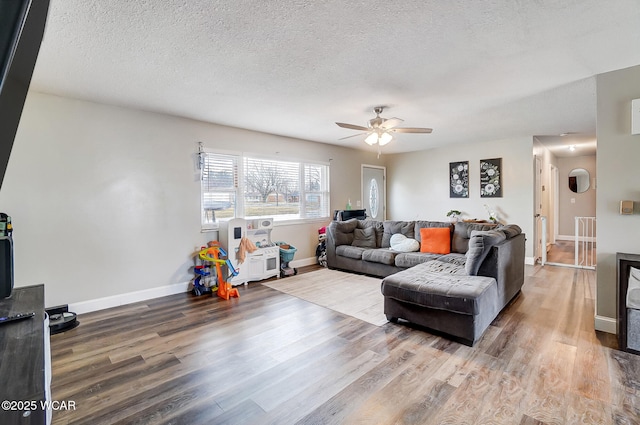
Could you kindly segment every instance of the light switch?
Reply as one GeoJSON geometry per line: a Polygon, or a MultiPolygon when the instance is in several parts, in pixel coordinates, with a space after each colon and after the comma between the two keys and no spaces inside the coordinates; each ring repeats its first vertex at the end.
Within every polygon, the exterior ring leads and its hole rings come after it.
{"type": "Polygon", "coordinates": [[[629,215],[633,214],[634,204],[634,202],[629,200],[623,200],[625,201],[620,201],[620,214],[623,215],[629,215]]]}
{"type": "Polygon", "coordinates": [[[572,204],[575,204],[575,198],[571,198],[570,201],[572,204]]]}

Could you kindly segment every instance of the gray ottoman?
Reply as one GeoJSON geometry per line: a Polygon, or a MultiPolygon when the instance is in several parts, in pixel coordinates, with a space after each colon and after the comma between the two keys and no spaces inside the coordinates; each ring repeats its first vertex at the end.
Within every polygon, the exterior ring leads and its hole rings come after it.
{"type": "Polygon", "coordinates": [[[400,318],[419,325],[447,334],[454,339],[472,346],[482,335],[501,309],[496,280],[490,277],[467,275],[464,266],[433,260],[394,274],[383,279],[381,288],[384,299],[384,311],[388,319],[393,322],[400,318]]]}

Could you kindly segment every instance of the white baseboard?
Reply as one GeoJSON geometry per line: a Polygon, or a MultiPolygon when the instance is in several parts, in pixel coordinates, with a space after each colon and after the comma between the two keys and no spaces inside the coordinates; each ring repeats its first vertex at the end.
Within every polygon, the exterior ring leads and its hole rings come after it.
{"type": "MultiPolygon", "coordinates": [[[[122,294],[70,304],[69,305],[69,310],[79,314],[87,313],[128,304],[147,300],[189,291],[190,282],[184,282],[175,284],[122,294]]],[[[291,261],[290,265],[295,268],[317,264],[317,257],[310,257],[291,261]]]]}
{"type": "Polygon", "coordinates": [[[602,316],[596,315],[594,324],[595,330],[609,333],[613,334],[617,334],[617,320],[613,318],[602,316]]]}
{"type": "MultiPolygon", "coordinates": [[[[190,282],[180,283],[133,292],[69,304],[69,310],[79,314],[87,313],[128,304],[147,300],[189,291],[190,282]]],[[[294,260],[290,262],[291,266],[296,268],[310,265],[317,264],[317,257],[303,258],[305,259],[294,260]]]]}
{"type": "Polygon", "coordinates": [[[294,260],[290,262],[290,265],[295,268],[312,265],[317,264],[317,257],[309,257],[307,258],[298,260],[294,260]]]}
{"type": "Polygon", "coordinates": [[[82,314],[141,301],[147,300],[164,296],[171,295],[188,291],[190,282],[185,282],[165,286],[127,293],[91,300],[69,304],[69,310],[77,314],[82,314]]]}
{"type": "Polygon", "coordinates": [[[525,257],[525,265],[535,265],[535,257],[525,257]]]}

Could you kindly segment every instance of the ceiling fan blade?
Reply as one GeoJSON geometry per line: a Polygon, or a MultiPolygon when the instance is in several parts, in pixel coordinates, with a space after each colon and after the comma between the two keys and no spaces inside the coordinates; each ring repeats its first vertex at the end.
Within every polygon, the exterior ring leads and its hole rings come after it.
{"type": "Polygon", "coordinates": [[[380,124],[380,128],[384,129],[385,130],[391,129],[402,123],[404,120],[397,118],[393,117],[395,118],[390,118],[385,120],[385,121],[380,124]]]}
{"type": "Polygon", "coordinates": [[[389,130],[389,131],[399,133],[432,133],[433,130],[430,128],[408,128],[404,127],[406,128],[394,128],[389,130]]]}
{"type": "Polygon", "coordinates": [[[370,129],[367,127],[351,124],[336,122],[336,124],[340,127],[349,129],[365,131],[369,131],[370,129]]]}
{"type": "Polygon", "coordinates": [[[354,137],[362,136],[366,134],[369,134],[367,133],[359,133],[357,134],[345,137],[338,139],[339,140],[343,140],[354,137]]]}

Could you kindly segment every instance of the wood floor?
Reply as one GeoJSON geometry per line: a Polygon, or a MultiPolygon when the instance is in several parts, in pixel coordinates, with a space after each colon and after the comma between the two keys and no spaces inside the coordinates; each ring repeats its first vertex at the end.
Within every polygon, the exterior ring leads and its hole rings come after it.
{"type": "MultiPolygon", "coordinates": [[[[552,244],[547,254],[547,262],[575,265],[575,242],[568,240],[556,240],[556,244],[552,244]]],[[[579,244],[579,252],[578,256],[579,262],[588,260],[591,264],[595,264],[596,256],[596,252],[595,243],[587,245],[586,253],[583,244],[579,244]]]]}
{"type": "Polygon", "coordinates": [[[615,336],[594,332],[594,272],[560,267],[527,266],[526,283],[520,295],[494,322],[473,349],[409,326],[388,323],[379,327],[277,291],[257,283],[240,288],[241,298],[227,301],[181,294],[79,316],[81,325],[72,331],[52,336],[53,379],[52,388],[53,400],[75,400],[76,411],[54,411],[54,424],[403,424],[640,424],[640,357],[615,350],[615,336]]]}

